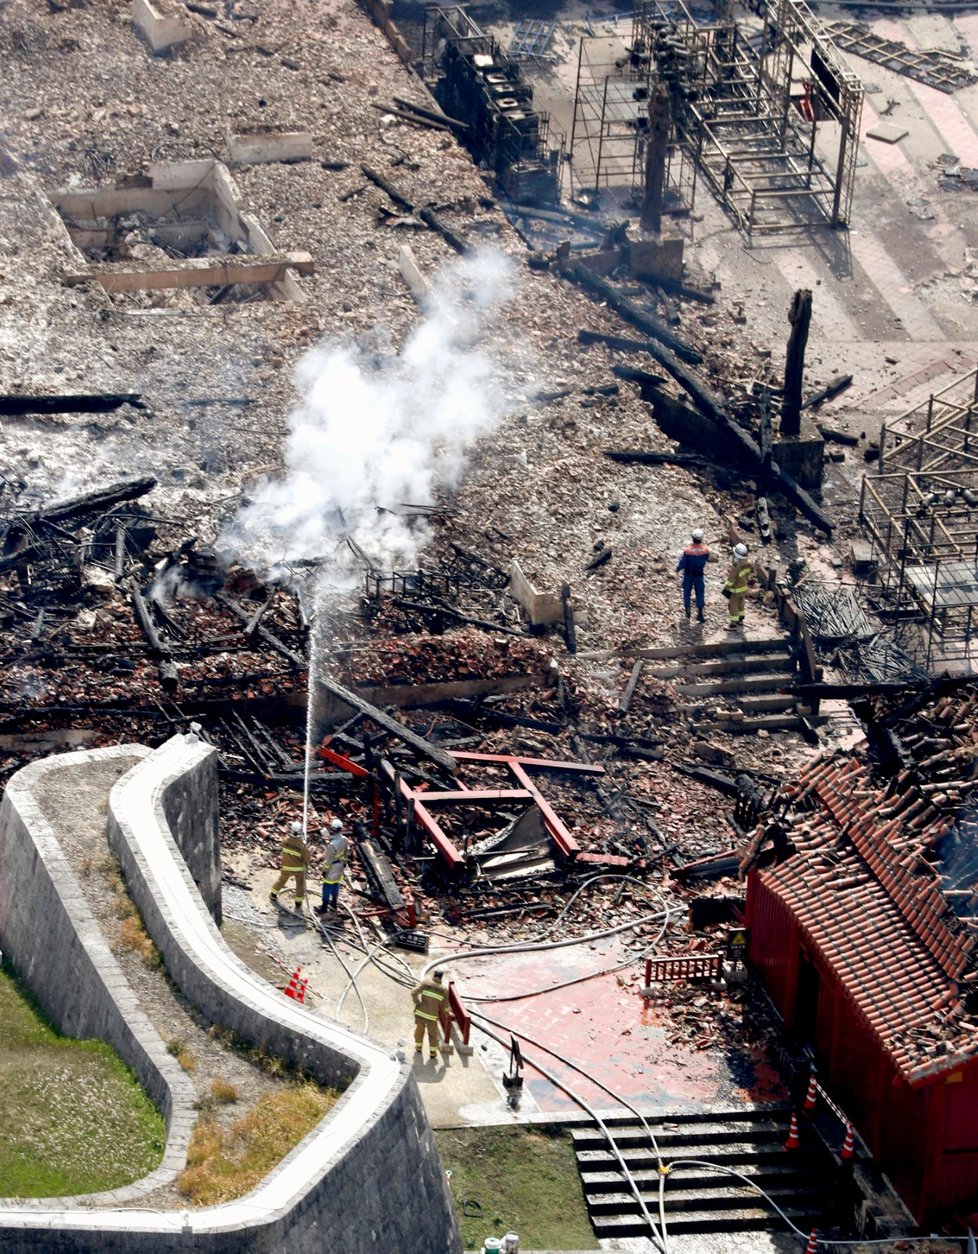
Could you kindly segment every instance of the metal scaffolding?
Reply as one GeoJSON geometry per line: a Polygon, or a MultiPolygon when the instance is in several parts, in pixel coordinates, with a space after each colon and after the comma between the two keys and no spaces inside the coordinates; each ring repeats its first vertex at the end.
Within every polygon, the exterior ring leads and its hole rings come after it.
{"type": "MultiPolygon", "coordinates": [[[[580,40],[570,149],[573,155],[573,177],[576,188],[608,191],[623,201],[641,201],[646,176],[645,141],[649,123],[648,103],[653,89],[648,58],[632,55],[615,40],[597,36],[580,40]]],[[[665,211],[673,213],[690,212],[695,196],[695,167],[673,136],[668,148],[665,176],[665,211]]]]}
{"type": "Polygon", "coordinates": [[[873,539],[881,589],[894,616],[917,625],[920,643],[915,652],[928,668],[950,665],[968,672],[978,670],[974,633],[978,618],[978,368],[882,428],[877,474],[863,476],[859,515],[873,539]]]}
{"type": "Polygon", "coordinates": [[[502,191],[517,203],[554,204],[559,200],[563,142],[551,129],[549,115],[533,108],[533,92],[516,62],[506,55],[492,37],[485,34],[462,6],[426,8],[422,60],[424,77],[448,115],[465,122],[464,141],[477,160],[492,170],[502,191]]]}
{"type": "Polygon", "coordinates": [[[647,0],[634,13],[631,44],[618,58],[608,55],[608,40],[581,40],[572,145],[577,182],[597,187],[628,181],[639,195],[644,178],[644,138],[652,81],[666,82],[672,96],[672,136],[668,183],[688,209],[696,186],[685,166],[698,169],[747,235],[807,227],[819,221],[836,228],[849,223],[864,89],[859,80],[839,59],[824,27],[801,0],[779,0],[764,9],[764,18],[737,23],[722,8],[717,22],[700,25],[681,0],[647,0]]]}

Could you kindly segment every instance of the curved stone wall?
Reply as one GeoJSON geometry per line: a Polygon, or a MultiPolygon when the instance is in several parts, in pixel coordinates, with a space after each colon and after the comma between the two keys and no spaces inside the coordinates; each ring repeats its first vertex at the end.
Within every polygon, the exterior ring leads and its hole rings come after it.
{"type": "Polygon", "coordinates": [[[190,737],[176,737],[134,767],[113,789],[110,804],[109,839],[121,863],[131,894],[175,984],[210,1017],[328,1083],[348,1083],[335,1108],[255,1190],[233,1203],[181,1213],[106,1208],[97,1213],[63,1204],[41,1216],[36,1208],[0,1206],[0,1247],[5,1251],[152,1251],[301,1252],[333,1249],[348,1254],[388,1254],[392,1249],[417,1254],[454,1254],[462,1248],[447,1183],[409,1065],[377,1044],[286,999],[243,964],[224,943],[167,827],[167,796],[179,785],[183,815],[194,812],[194,780],[199,783],[198,807],[204,815],[212,802],[213,750],[190,737]]]}
{"type": "MultiPolygon", "coordinates": [[[[77,879],[36,799],[41,790],[58,786],[58,776],[63,774],[66,793],[71,789],[71,774],[89,764],[117,762],[120,772],[128,770],[151,752],[144,746],[130,745],[61,755],[36,762],[14,774],[7,786],[0,811],[0,946],[57,1030],[66,1036],[107,1041],[136,1075],[167,1122],[167,1143],[162,1162],[154,1172],[132,1185],[81,1199],[58,1199],[59,1208],[78,1200],[88,1207],[133,1201],[172,1181],[185,1165],[190,1136],[196,1117],[194,1088],[149,1022],[89,909],[77,879]]],[[[49,1209],[51,1202],[25,1202],[33,1210],[49,1209]]]]}

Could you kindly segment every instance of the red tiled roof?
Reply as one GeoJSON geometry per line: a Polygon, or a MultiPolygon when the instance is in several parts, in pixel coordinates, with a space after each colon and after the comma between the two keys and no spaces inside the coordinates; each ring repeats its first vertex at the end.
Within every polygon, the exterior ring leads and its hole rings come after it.
{"type": "Polygon", "coordinates": [[[789,791],[793,799],[791,838],[797,852],[758,872],[761,882],[788,906],[809,942],[838,976],[840,984],[909,1083],[918,1082],[958,1064],[978,1050],[978,1035],[957,1022],[960,1006],[957,981],[970,961],[974,940],[949,924],[947,903],[934,870],[922,855],[947,831],[947,823],[906,777],[897,777],[886,790],[873,789],[866,766],[854,756],[816,759],[789,791]]]}

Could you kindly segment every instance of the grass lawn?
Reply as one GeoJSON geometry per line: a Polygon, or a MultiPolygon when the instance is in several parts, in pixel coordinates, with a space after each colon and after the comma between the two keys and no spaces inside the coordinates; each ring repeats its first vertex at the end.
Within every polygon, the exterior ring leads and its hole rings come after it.
{"type": "Polygon", "coordinates": [[[453,1174],[450,1182],[466,1250],[482,1250],[486,1236],[502,1237],[508,1230],[519,1234],[522,1249],[595,1250],[597,1242],[589,1222],[570,1138],[557,1129],[542,1127],[509,1126],[435,1131],[444,1168],[453,1174]]]}
{"type": "Polygon", "coordinates": [[[113,1189],[139,1179],[157,1166],[162,1158],[166,1136],[164,1122],[130,1071],[107,1045],[96,1041],[77,1041],[59,1036],[43,1018],[6,968],[0,971],[0,1195],[7,1197],[54,1197],[113,1189]]]}

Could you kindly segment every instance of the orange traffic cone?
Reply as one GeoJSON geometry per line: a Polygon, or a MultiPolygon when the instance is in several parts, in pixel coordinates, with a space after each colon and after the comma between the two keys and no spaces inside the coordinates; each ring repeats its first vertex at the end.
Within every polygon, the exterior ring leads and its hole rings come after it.
{"type": "Polygon", "coordinates": [[[804,1110],[810,1110],[815,1107],[817,1098],[817,1085],[815,1071],[811,1070],[809,1080],[808,1087],[803,1105],[804,1110]]]}
{"type": "Polygon", "coordinates": [[[301,967],[297,967],[291,976],[288,984],[283,991],[286,997],[298,1000],[299,984],[299,976],[301,971],[301,967]]]}
{"type": "Polygon", "coordinates": [[[788,1137],[784,1145],[785,1150],[794,1150],[798,1148],[800,1143],[798,1117],[796,1112],[792,1112],[788,1137]]]}
{"type": "Polygon", "coordinates": [[[846,1126],[846,1132],[844,1141],[840,1151],[840,1156],[843,1160],[847,1160],[853,1157],[854,1153],[854,1129],[852,1123],[848,1122],[846,1126]]]}
{"type": "Polygon", "coordinates": [[[295,997],[298,1003],[304,1004],[308,983],[308,979],[304,977],[299,981],[299,985],[295,997]]]}
{"type": "Polygon", "coordinates": [[[806,1247],[805,1254],[816,1254],[818,1242],[817,1239],[817,1230],[813,1229],[811,1233],[806,1247]]]}

